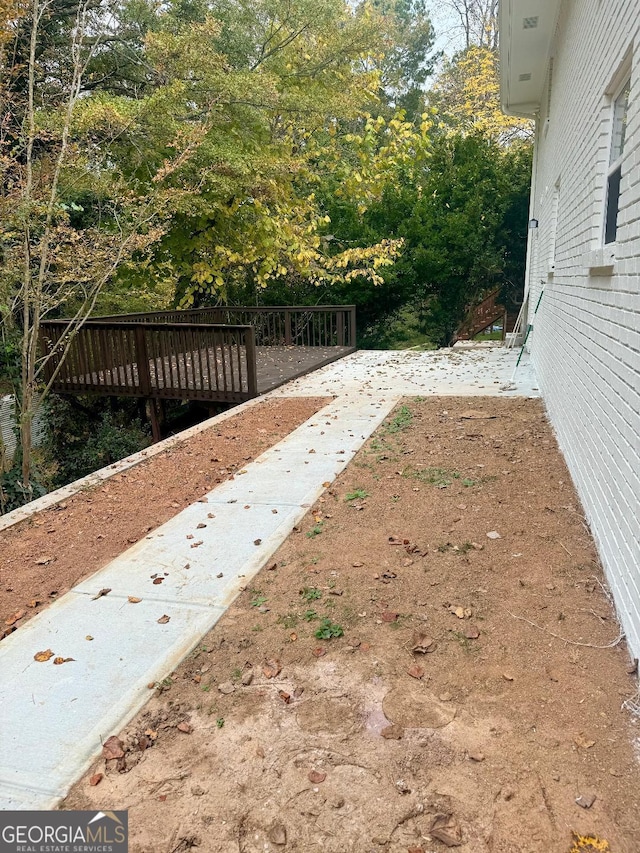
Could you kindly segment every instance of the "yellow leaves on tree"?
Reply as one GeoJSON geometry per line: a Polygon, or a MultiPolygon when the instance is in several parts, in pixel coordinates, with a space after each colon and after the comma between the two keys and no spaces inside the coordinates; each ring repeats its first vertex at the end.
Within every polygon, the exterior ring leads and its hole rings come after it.
{"type": "Polygon", "coordinates": [[[501,111],[498,60],[497,52],[487,47],[471,46],[447,62],[431,94],[431,102],[436,108],[444,125],[450,127],[456,132],[478,132],[501,144],[529,138],[533,129],[530,121],[506,115],[501,111]]]}

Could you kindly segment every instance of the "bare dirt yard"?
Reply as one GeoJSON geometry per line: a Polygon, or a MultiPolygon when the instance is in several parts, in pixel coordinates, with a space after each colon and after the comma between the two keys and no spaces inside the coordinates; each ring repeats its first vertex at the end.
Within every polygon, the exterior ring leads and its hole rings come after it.
{"type": "MultiPolygon", "coordinates": [[[[150,686],[148,706],[106,746],[111,758],[100,757],[73,789],[62,808],[128,809],[132,853],[296,851],[302,853],[438,853],[453,848],[469,853],[636,853],[640,848],[640,723],[625,703],[638,689],[596,554],[563,460],[538,400],[482,398],[411,398],[397,408],[200,645],[163,683],[150,686]]],[[[127,535],[138,536],[152,521],[136,516],[127,535]]],[[[157,517],[164,518],[172,496],[160,496],[157,517]]],[[[201,468],[211,469],[210,457],[202,455],[201,468]]]]}
{"type": "Polygon", "coordinates": [[[282,439],[328,402],[330,398],[290,398],[266,401],[218,423],[196,436],[176,445],[124,472],[115,475],[98,486],[87,489],[26,521],[0,532],[0,640],[82,579],[96,571],[154,529],[167,521],[268,448],[282,439]]]}

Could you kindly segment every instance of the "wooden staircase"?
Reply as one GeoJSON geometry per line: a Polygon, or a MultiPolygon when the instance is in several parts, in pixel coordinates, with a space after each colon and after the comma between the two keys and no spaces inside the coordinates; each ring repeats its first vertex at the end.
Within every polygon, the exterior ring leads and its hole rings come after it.
{"type": "Polygon", "coordinates": [[[456,334],[456,340],[471,340],[477,335],[497,322],[502,320],[502,334],[503,340],[506,333],[512,330],[517,317],[517,311],[508,311],[504,304],[499,301],[501,292],[500,287],[489,294],[480,302],[468,309],[464,320],[456,334]]]}

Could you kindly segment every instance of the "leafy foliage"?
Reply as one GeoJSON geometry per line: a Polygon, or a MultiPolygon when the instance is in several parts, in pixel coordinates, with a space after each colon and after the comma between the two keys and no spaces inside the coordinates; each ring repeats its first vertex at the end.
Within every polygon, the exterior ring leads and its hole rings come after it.
{"type": "Polygon", "coordinates": [[[56,461],[56,469],[52,479],[52,486],[56,488],[73,481],[142,449],[150,443],[149,432],[137,416],[135,402],[120,400],[118,406],[108,400],[83,398],[73,402],[56,395],[50,397],[46,409],[47,434],[46,447],[50,457],[56,461]]]}

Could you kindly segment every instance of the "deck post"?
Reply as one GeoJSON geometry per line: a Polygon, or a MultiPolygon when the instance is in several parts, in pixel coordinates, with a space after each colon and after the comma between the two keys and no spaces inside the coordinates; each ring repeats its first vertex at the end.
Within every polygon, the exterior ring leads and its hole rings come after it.
{"type": "Polygon", "coordinates": [[[285,340],[285,345],[290,346],[292,343],[292,333],[291,316],[291,312],[285,309],[284,314],[284,320],[285,328],[284,332],[285,340]]]}
{"type": "Polygon", "coordinates": [[[152,431],[152,442],[155,444],[162,440],[162,432],[161,428],[164,421],[164,414],[163,401],[156,398],[149,398],[147,401],[147,408],[152,431]]]}
{"type": "Polygon", "coordinates": [[[245,329],[244,337],[245,341],[247,376],[247,390],[250,396],[254,397],[258,396],[257,373],[256,346],[255,326],[245,329]]]}
{"type": "Polygon", "coordinates": [[[356,344],[356,306],[349,306],[349,323],[350,327],[349,338],[349,345],[355,348],[356,344]]]}
{"type": "Polygon", "coordinates": [[[146,344],[145,331],[144,325],[135,326],[136,361],[138,374],[138,382],[141,394],[146,397],[150,397],[151,393],[151,382],[148,353],[146,344]]]}
{"type": "Polygon", "coordinates": [[[339,310],[336,312],[337,326],[337,345],[342,347],[345,346],[345,322],[344,311],[339,310]]]}

